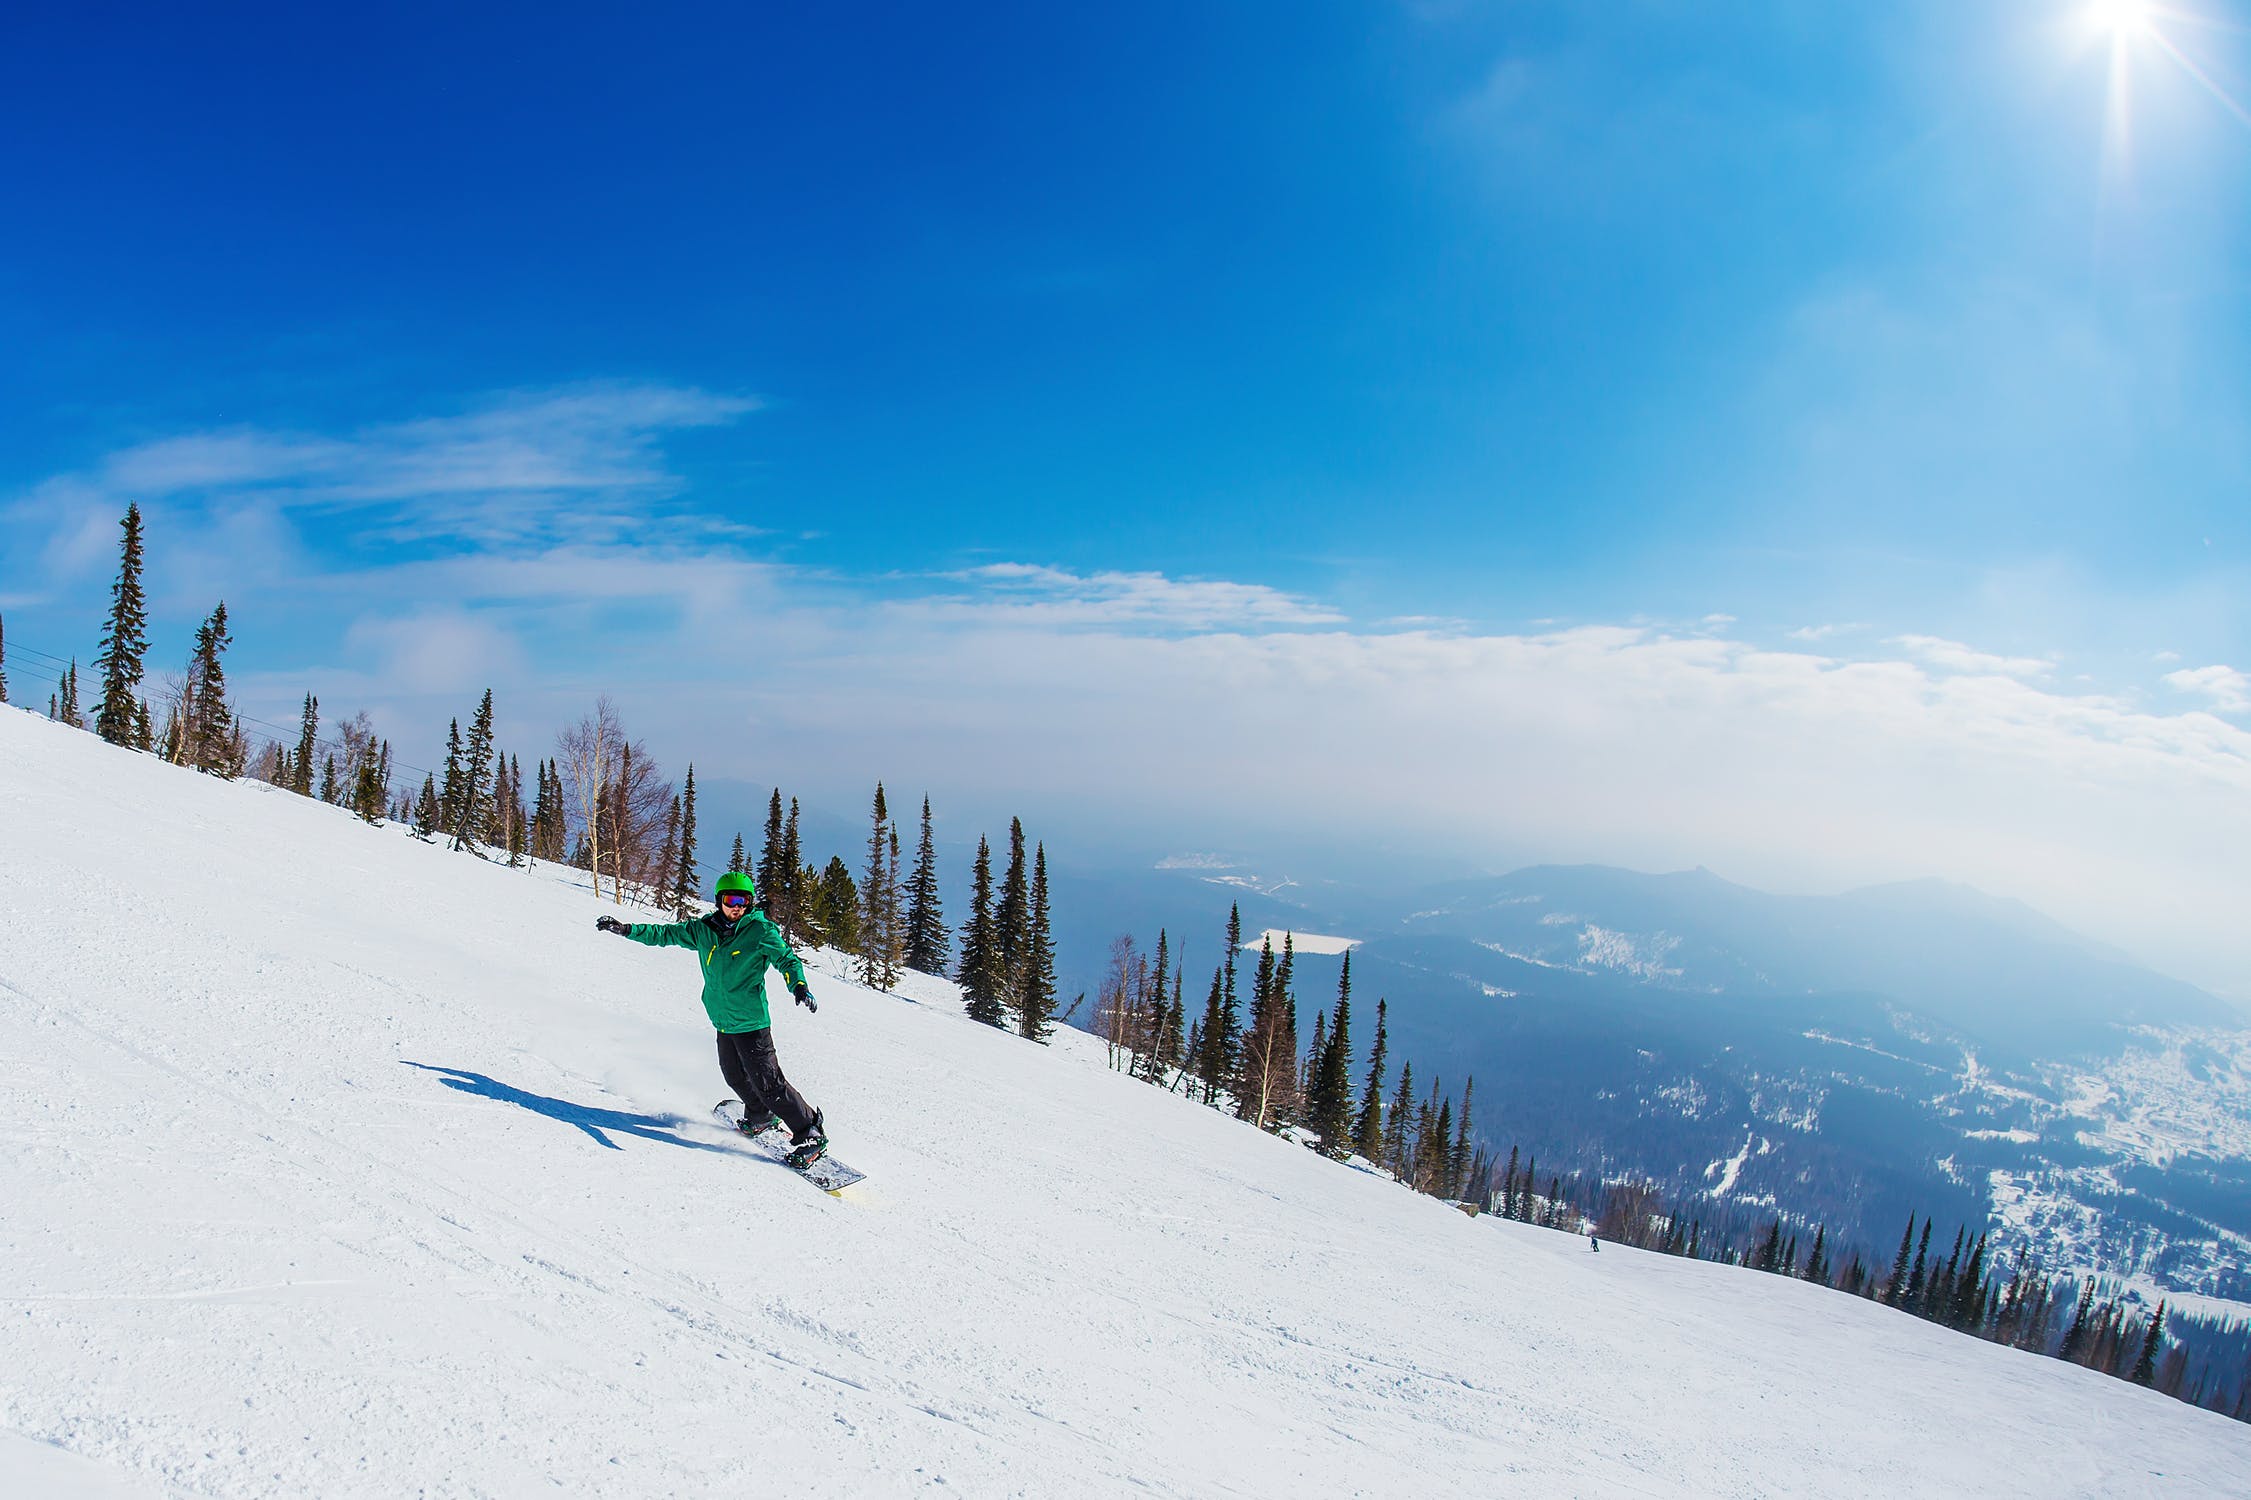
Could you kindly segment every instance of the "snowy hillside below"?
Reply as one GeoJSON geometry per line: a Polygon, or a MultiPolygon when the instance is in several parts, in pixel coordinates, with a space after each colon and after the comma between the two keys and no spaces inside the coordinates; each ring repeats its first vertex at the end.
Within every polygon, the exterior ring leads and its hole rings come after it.
{"type": "Polygon", "coordinates": [[[2014,1495],[2251,1494],[2251,1429],[2088,1371],[1956,1335],[1888,1309],[1799,1283],[1464,1215],[1106,1070],[1097,1043],[1066,1032],[1047,1050],[967,1022],[947,985],[919,978],[891,997],[816,972],[819,1014],[777,1007],[780,1055],[867,1184],[830,1199],[710,1123],[720,1084],[691,957],[596,935],[596,902],[563,872],[510,872],[265,786],[222,784],[0,709],[0,1494],[101,1496],[1121,1494],[2014,1495]]]}

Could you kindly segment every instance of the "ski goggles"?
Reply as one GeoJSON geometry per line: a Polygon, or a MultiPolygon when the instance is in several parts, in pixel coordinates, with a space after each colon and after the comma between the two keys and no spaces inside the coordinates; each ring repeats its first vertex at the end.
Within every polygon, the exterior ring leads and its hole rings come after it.
{"type": "Polygon", "coordinates": [[[720,896],[716,904],[723,909],[740,909],[748,907],[751,903],[751,898],[747,895],[737,892],[731,892],[720,896]]]}

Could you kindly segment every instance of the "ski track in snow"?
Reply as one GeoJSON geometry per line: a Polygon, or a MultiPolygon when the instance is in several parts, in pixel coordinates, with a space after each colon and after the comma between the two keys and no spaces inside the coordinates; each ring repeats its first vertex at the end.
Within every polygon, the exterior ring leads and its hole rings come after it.
{"type": "Polygon", "coordinates": [[[686,956],[596,935],[594,899],[565,872],[511,873],[269,788],[222,784],[0,709],[0,1493],[45,1496],[895,1495],[941,1488],[971,1495],[2251,1494],[2251,1429],[2084,1371],[1961,1338],[1876,1306],[1767,1276],[1618,1249],[1454,1211],[1104,1069],[1099,1043],[1069,1032],[1044,1049],[966,1022],[950,985],[912,976],[899,997],[859,990],[817,955],[820,1014],[776,1006],[783,1061],[870,1182],[830,1199],[708,1122],[722,1087],[686,956]]]}

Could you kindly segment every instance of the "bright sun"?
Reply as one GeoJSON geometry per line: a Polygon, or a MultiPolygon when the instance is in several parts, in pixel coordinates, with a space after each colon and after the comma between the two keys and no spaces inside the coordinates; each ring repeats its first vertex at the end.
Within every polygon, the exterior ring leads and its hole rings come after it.
{"type": "Polygon", "coordinates": [[[2115,38],[2122,39],[2147,33],[2153,29],[2154,20],[2153,7],[2149,0],[2093,0],[2090,10],[2091,17],[2097,26],[2115,38]]]}

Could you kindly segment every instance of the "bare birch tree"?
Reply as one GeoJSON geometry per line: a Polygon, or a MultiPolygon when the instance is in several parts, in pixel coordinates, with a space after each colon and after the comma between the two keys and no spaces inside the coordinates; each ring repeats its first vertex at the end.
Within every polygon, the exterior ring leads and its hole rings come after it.
{"type": "MultiPolygon", "coordinates": [[[[557,758],[572,805],[570,810],[589,845],[595,896],[601,895],[603,811],[610,782],[624,749],[624,733],[613,704],[606,694],[597,697],[593,710],[557,735],[557,758]]],[[[617,886],[616,899],[622,904],[622,885],[617,886]]]]}

